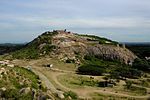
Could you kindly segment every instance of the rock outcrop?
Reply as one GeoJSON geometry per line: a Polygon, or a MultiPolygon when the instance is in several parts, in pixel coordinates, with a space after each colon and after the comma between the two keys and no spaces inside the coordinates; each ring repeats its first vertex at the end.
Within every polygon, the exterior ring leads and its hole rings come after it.
{"type": "Polygon", "coordinates": [[[73,59],[77,60],[76,57],[76,55],[80,55],[82,57],[86,55],[89,55],[96,56],[100,57],[104,59],[114,60],[118,60],[127,64],[129,64],[133,62],[136,57],[136,55],[135,55],[123,45],[122,47],[118,45],[120,44],[118,43],[114,44],[114,42],[110,40],[106,39],[103,40],[105,41],[104,43],[100,43],[101,40],[99,40],[93,36],[87,35],[81,35],[65,32],[67,31],[61,32],[63,31],[59,31],[57,35],[55,35],[52,39],[52,44],[57,46],[57,49],[54,50],[54,54],[55,54],[61,59],[73,59]]]}
{"type": "MultiPolygon", "coordinates": [[[[65,60],[69,59],[73,60],[77,63],[81,62],[80,61],[79,57],[80,58],[82,59],[85,55],[91,55],[95,56],[100,57],[103,59],[105,59],[118,60],[127,64],[132,63],[136,57],[130,50],[126,49],[124,45],[121,47],[119,43],[108,39],[92,35],[83,35],[71,32],[67,32],[66,30],[55,30],[52,32],[46,32],[41,35],[26,45],[26,49],[24,49],[20,52],[22,57],[23,53],[27,58],[34,58],[38,56],[50,55],[52,57],[57,57],[61,60],[65,60]],[[31,51],[34,52],[32,56],[27,54],[30,54],[31,51]]],[[[19,54],[18,52],[17,57],[19,54]]]]}

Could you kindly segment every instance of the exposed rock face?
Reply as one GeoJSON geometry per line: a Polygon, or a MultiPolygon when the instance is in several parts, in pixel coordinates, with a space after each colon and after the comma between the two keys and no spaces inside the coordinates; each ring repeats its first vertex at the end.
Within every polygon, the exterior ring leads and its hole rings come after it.
{"type": "Polygon", "coordinates": [[[71,34],[63,32],[59,32],[59,34],[53,37],[52,42],[52,43],[58,47],[56,51],[55,49],[55,54],[59,55],[59,58],[64,58],[68,57],[70,59],[74,59],[76,54],[77,53],[81,55],[83,57],[85,55],[91,55],[100,57],[104,59],[117,60],[118,60],[127,64],[132,63],[136,57],[133,53],[124,47],[119,47],[118,44],[114,45],[108,44],[106,43],[112,43],[107,41],[106,42],[105,44],[101,44],[96,40],[92,38],[88,37],[79,36],[74,34],[71,34]]]}
{"type": "Polygon", "coordinates": [[[128,63],[133,62],[136,57],[132,52],[125,48],[118,47],[111,45],[98,45],[94,46],[88,46],[87,49],[87,53],[90,55],[92,55],[100,57],[104,59],[118,60],[127,64],[130,64],[128,63]]]}
{"type": "Polygon", "coordinates": [[[109,39],[99,37],[91,35],[81,35],[70,32],[68,32],[65,30],[55,30],[52,32],[46,32],[28,44],[34,47],[36,44],[36,49],[37,47],[41,55],[49,54],[49,55],[57,57],[62,60],[70,59],[74,59],[75,61],[79,61],[79,59],[75,56],[79,56],[82,58],[86,55],[91,55],[103,58],[104,59],[118,60],[127,64],[130,63],[134,62],[133,61],[136,57],[132,52],[125,48],[125,46],[121,47],[119,45],[117,42],[109,40],[109,39]],[[50,51],[49,52],[49,53],[46,52],[50,51]],[[51,48],[54,47],[56,48],[51,48]]]}

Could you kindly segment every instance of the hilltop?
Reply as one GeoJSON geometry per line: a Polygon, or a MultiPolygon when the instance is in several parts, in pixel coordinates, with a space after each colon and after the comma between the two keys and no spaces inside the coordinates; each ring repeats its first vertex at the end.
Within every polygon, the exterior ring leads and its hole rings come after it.
{"type": "MultiPolygon", "coordinates": [[[[38,94],[42,93],[44,97],[50,98],[53,100],[57,99],[68,100],[78,100],[83,99],[96,100],[103,99],[101,100],[114,99],[122,99],[126,100],[131,99],[141,99],[146,100],[149,98],[150,90],[150,73],[149,75],[150,67],[150,62],[147,60],[138,58],[133,52],[126,48],[126,46],[115,41],[97,36],[93,35],[89,35],[79,34],[71,32],[64,30],[56,30],[52,31],[47,31],[40,35],[32,41],[23,46],[16,51],[3,56],[1,62],[5,62],[5,59],[9,59],[10,64],[14,64],[14,68],[10,68],[9,69],[10,65],[2,65],[0,71],[7,70],[7,75],[9,79],[5,80],[0,80],[2,84],[0,87],[6,98],[10,98],[17,94],[20,96],[12,98],[21,98],[27,95],[27,97],[32,95],[30,93],[26,95],[25,93],[20,95],[18,91],[25,89],[32,88],[29,90],[35,89],[35,93],[37,93],[34,98],[40,98],[38,94]],[[28,79],[33,78],[29,82],[27,86],[23,86],[15,82],[22,82],[21,78],[22,79],[30,80],[28,79]],[[15,87],[15,92],[10,96],[5,94],[13,87],[15,87]],[[42,84],[42,88],[37,86],[39,86],[39,80],[42,84]],[[6,89],[5,83],[11,86],[6,89]],[[12,81],[10,75],[14,74],[12,81]],[[21,76],[18,76],[18,69],[19,71],[21,76]],[[6,91],[3,92],[4,88],[6,91]],[[41,88],[39,92],[39,88],[41,88]]],[[[4,75],[2,72],[0,75],[4,75]]]]}
{"type": "Polygon", "coordinates": [[[127,64],[132,63],[136,57],[130,50],[126,49],[124,45],[120,45],[118,42],[92,35],[86,35],[69,32],[65,30],[55,30],[51,32],[49,31],[48,31],[39,36],[32,41],[28,43],[25,47],[20,50],[15,52],[16,53],[12,53],[12,55],[14,58],[25,59],[25,58],[30,59],[36,59],[40,57],[47,56],[54,57],[64,61],[72,61],[76,63],[80,63],[86,55],[87,56],[93,56],[107,60],[117,60],[121,62],[123,62],[127,64]]]}

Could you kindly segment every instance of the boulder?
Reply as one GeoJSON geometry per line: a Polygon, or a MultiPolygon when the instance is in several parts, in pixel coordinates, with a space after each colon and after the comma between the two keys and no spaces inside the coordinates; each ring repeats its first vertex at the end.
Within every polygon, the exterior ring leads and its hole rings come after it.
{"type": "Polygon", "coordinates": [[[21,94],[26,94],[30,92],[31,90],[31,88],[29,87],[25,88],[23,88],[18,92],[21,94]]]}
{"type": "Polygon", "coordinates": [[[1,88],[2,91],[6,91],[6,88],[4,87],[1,88]]]}
{"type": "Polygon", "coordinates": [[[58,92],[57,94],[60,99],[64,99],[65,98],[62,92],[58,92]]]}

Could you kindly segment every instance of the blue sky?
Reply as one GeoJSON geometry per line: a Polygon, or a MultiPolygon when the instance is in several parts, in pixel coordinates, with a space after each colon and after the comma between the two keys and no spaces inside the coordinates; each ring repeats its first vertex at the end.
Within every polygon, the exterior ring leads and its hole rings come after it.
{"type": "Polygon", "coordinates": [[[124,42],[150,42],[150,0],[0,0],[0,43],[7,43],[5,42],[18,43],[28,42],[30,41],[39,35],[43,32],[48,30],[59,29],[67,29],[74,32],[89,34],[93,34],[112,39],[117,41],[124,42]]]}

